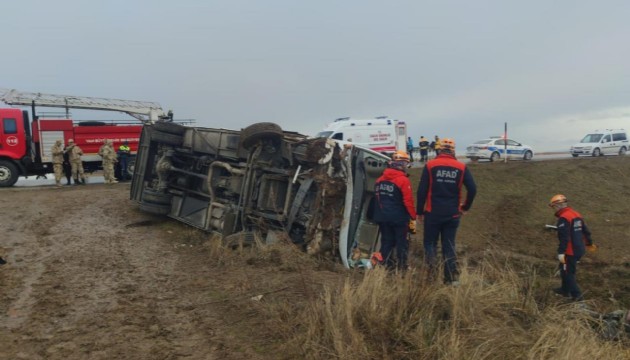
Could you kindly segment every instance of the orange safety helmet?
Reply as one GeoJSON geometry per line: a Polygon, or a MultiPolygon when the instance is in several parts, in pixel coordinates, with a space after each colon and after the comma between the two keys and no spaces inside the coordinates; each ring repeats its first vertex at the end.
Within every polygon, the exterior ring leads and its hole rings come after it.
{"type": "Polygon", "coordinates": [[[556,195],[555,195],[550,199],[549,206],[552,207],[555,205],[565,203],[567,202],[567,198],[563,195],[562,194],[558,194],[556,195]]]}
{"type": "Polygon", "coordinates": [[[392,160],[395,161],[405,161],[409,162],[410,161],[410,157],[409,156],[405,151],[399,150],[392,154],[392,160]]]}

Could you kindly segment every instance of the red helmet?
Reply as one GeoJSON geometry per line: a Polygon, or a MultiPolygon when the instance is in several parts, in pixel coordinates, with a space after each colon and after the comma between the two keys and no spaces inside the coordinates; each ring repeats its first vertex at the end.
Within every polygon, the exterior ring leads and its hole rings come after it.
{"type": "Polygon", "coordinates": [[[552,197],[548,205],[551,207],[552,207],[555,205],[565,203],[567,202],[567,198],[563,195],[561,194],[557,194],[552,197]]]}

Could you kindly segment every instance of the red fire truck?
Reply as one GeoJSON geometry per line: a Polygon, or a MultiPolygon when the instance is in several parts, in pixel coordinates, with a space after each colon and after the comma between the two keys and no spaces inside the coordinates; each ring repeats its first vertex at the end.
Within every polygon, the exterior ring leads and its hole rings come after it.
{"type": "MultiPolygon", "coordinates": [[[[62,140],[65,145],[70,138],[83,150],[84,154],[82,158],[86,171],[93,171],[101,167],[101,159],[97,152],[106,139],[112,139],[115,149],[125,142],[129,144],[133,157],[136,152],[143,123],[169,118],[172,122],[172,113],[165,115],[158,103],[112,99],[19,92],[15,90],[9,90],[0,95],[0,100],[9,105],[24,106],[31,106],[32,122],[28,111],[17,108],[0,108],[0,187],[8,187],[14,185],[20,176],[39,176],[52,172],[52,162],[51,149],[56,140],[62,140]],[[110,121],[88,121],[78,122],[71,119],[69,109],[81,109],[115,111],[126,113],[137,119],[132,122],[110,121]],[[36,113],[36,107],[50,107],[65,108],[65,114],[45,115],[36,113]]],[[[134,161],[129,161],[131,168],[134,161]]]]}

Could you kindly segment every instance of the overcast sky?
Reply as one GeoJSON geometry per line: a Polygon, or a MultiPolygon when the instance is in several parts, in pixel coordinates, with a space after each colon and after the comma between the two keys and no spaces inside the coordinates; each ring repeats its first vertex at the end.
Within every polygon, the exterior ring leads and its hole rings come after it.
{"type": "Polygon", "coordinates": [[[630,128],[630,1],[424,1],[320,0],[316,1],[276,0],[176,0],[48,1],[23,0],[3,2],[0,68],[0,88],[14,88],[22,91],[152,101],[174,111],[176,118],[194,118],[199,126],[239,129],[255,122],[272,121],[286,129],[313,135],[336,118],[347,116],[361,118],[385,115],[408,122],[410,135],[416,140],[421,135],[455,138],[460,152],[470,142],[503,132],[503,122],[508,122],[509,137],[533,146],[536,151],[566,149],[589,131],[604,128],[630,128]]]}

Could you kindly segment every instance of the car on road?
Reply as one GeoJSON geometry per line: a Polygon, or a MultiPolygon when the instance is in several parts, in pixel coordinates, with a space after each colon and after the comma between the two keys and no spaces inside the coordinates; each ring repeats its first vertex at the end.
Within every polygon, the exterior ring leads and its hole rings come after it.
{"type": "Polygon", "coordinates": [[[507,160],[530,160],[533,158],[534,152],[530,146],[523,144],[511,139],[506,139],[502,137],[491,137],[489,138],[480,140],[466,147],[466,157],[472,161],[476,161],[480,159],[486,159],[491,161],[496,161],[505,158],[507,149],[507,160]]]}
{"type": "Polygon", "coordinates": [[[573,157],[577,157],[581,155],[588,156],[619,155],[625,155],[630,145],[628,139],[626,131],[623,129],[608,129],[604,130],[597,130],[584,136],[581,141],[570,148],[570,152],[573,157]]]}

